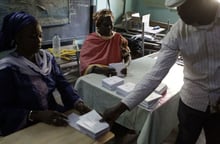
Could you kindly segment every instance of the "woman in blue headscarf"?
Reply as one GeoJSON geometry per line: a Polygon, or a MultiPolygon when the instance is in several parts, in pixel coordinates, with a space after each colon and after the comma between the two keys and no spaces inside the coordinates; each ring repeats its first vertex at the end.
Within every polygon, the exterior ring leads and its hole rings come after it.
{"type": "Polygon", "coordinates": [[[74,108],[81,113],[85,113],[91,110],[85,105],[71,85],[65,79],[53,56],[45,50],[40,49],[42,40],[42,30],[40,25],[34,17],[24,12],[14,12],[4,17],[2,28],[0,34],[0,52],[11,50],[11,53],[0,60],[0,135],[6,135],[38,122],[42,122],[58,126],[63,126],[67,125],[67,117],[63,112],[74,108]],[[60,93],[63,104],[63,106],[57,104],[52,94],[56,88],[60,93]]]}

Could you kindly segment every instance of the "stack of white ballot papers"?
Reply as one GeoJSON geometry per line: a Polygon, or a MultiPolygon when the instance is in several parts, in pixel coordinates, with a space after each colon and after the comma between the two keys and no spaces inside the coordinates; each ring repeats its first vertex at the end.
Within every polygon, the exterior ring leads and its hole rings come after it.
{"type": "Polygon", "coordinates": [[[164,95],[166,93],[167,89],[168,88],[166,84],[162,83],[158,84],[160,85],[153,91],[161,95],[164,95]]]}
{"type": "Polygon", "coordinates": [[[94,139],[95,139],[99,137],[110,130],[110,127],[108,123],[106,122],[101,122],[99,121],[103,118],[94,110],[91,111],[81,116],[79,116],[74,113],[70,114],[68,117],[69,121],[69,125],[77,129],[83,133],[88,135],[94,139]]]}
{"type": "Polygon", "coordinates": [[[130,82],[128,82],[126,83],[121,85],[116,88],[116,91],[119,95],[126,96],[133,91],[133,90],[135,86],[135,84],[130,82]]]}
{"type": "Polygon", "coordinates": [[[117,76],[113,76],[111,77],[110,77],[102,79],[102,86],[110,90],[114,90],[118,87],[117,86],[124,84],[124,79],[117,76]]]}
{"type": "Polygon", "coordinates": [[[153,109],[158,103],[160,98],[163,96],[157,93],[153,92],[146,98],[145,99],[141,104],[143,106],[149,109],[153,109]]]}
{"type": "Polygon", "coordinates": [[[167,86],[166,84],[162,83],[160,83],[158,87],[141,103],[141,106],[143,106],[148,109],[151,110],[155,108],[159,102],[159,99],[165,95],[168,87],[167,86]]]}

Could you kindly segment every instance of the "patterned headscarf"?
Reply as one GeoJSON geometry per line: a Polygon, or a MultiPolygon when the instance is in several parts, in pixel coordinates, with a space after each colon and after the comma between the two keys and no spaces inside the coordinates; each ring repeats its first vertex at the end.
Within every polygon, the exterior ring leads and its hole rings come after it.
{"type": "Polygon", "coordinates": [[[9,14],[4,17],[3,22],[2,28],[0,32],[0,52],[13,49],[15,48],[15,37],[18,32],[23,28],[29,24],[36,23],[37,23],[37,20],[32,16],[24,12],[14,12],[9,14]]]}
{"type": "Polygon", "coordinates": [[[114,20],[114,17],[112,11],[108,9],[103,9],[93,14],[93,19],[96,25],[96,26],[100,24],[100,20],[99,22],[100,18],[108,16],[111,16],[114,20]]]}

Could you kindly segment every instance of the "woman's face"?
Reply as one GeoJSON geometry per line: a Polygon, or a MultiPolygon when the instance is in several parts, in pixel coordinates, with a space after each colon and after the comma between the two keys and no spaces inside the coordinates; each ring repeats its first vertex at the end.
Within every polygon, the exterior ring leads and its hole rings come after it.
{"type": "Polygon", "coordinates": [[[103,36],[110,36],[112,35],[113,23],[113,18],[110,16],[102,16],[102,18],[101,16],[97,22],[96,26],[98,29],[99,34],[101,34],[103,36]]]}
{"type": "Polygon", "coordinates": [[[38,24],[29,24],[20,31],[17,33],[16,38],[17,50],[20,54],[28,56],[31,56],[37,52],[38,52],[41,47],[42,43],[42,29],[40,25],[38,24]]]}

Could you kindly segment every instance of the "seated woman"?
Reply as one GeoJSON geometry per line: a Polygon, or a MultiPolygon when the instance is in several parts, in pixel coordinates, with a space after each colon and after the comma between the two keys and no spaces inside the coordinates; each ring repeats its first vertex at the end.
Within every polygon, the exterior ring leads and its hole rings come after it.
{"type": "MultiPolygon", "coordinates": [[[[107,9],[104,9],[94,14],[93,18],[95,22],[97,31],[92,33],[88,35],[81,49],[80,54],[80,69],[81,75],[87,74],[90,73],[96,73],[103,74],[107,76],[112,75],[116,75],[116,73],[115,69],[110,68],[107,66],[111,63],[125,62],[127,67],[131,59],[130,54],[130,49],[129,49],[127,40],[120,34],[116,32],[113,31],[113,15],[111,11],[107,9]]],[[[126,73],[126,67],[123,71],[123,73],[126,73]]]]}
{"type": "Polygon", "coordinates": [[[0,60],[0,135],[6,135],[38,122],[42,122],[58,126],[67,126],[67,117],[63,112],[71,109],[75,109],[84,114],[90,110],[82,101],[76,91],[72,88],[71,84],[66,81],[62,73],[53,56],[45,50],[40,49],[42,41],[42,30],[40,25],[34,17],[23,12],[14,12],[4,17],[2,28],[0,32],[0,52],[11,50],[11,53],[0,60]],[[64,106],[58,105],[55,100],[53,93],[56,88],[60,93],[64,106]]]}

